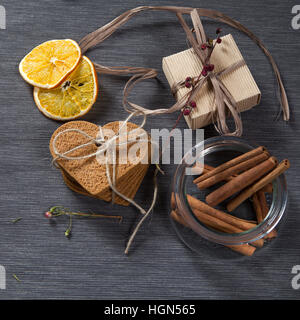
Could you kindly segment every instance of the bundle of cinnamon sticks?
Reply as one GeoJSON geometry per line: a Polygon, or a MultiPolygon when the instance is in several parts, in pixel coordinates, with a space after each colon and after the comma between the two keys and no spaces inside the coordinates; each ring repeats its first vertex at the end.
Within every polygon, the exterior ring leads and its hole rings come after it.
{"type": "MultiPolygon", "coordinates": [[[[222,164],[215,168],[204,164],[203,173],[193,181],[201,191],[221,182],[225,183],[207,195],[205,199],[205,203],[187,194],[187,199],[197,219],[209,227],[227,233],[239,233],[251,229],[264,220],[269,211],[265,193],[273,193],[273,188],[272,181],[289,168],[290,164],[287,158],[278,164],[277,159],[269,154],[265,147],[259,147],[222,164]],[[228,212],[231,212],[241,205],[246,199],[251,198],[256,215],[256,221],[251,221],[238,218],[228,213],[216,209],[213,207],[234,196],[228,201],[226,207],[228,212]]],[[[227,247],[244,255],[251,256],[255,251],[257,247],[262,247],[265,239],[275,238],[277,234],[276,230],[272,230],[265,238],[254,241],[248,244],[229,246],[227,247]]],[[[171,203],[172,210],[171,215],[172,218],[183,225],[189,227],[176,208],[176,202],[173,193],[171,203]]]]}

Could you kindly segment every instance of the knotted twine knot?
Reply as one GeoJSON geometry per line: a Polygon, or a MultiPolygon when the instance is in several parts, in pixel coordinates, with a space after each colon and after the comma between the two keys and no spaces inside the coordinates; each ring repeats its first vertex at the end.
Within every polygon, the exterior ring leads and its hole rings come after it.
{"type": "MultiPolygon", "coordinates": [[[[242,136],[242,122],[238,111],[236,102],[222,81],[220,76],[227,74],[244,65],[245,61],[242,59],[219,72],[214,72],[214,65],[210,63],[211,56],[217,43],[221,43],[221,38],[218,38],[213,44],[213,41],[207,39],[200,17],[196,9],[195,9],[190,13],[193,25],[192,31],[180,14],[176,14],[181,24],[187,35],[187,39],[192,47],[194,52],[202,63],[203,68],[199,76],[191,78],[192,77],[187,77],[186,79],[174,84],[171,89],[173,95],[176,97],[178,90],[184,87],[192,89],[184,95],[185,103],[183,111],[184,115],[189,115],[192,109],[196,107],[194,99],[206,82],[210,82],[213,90],[216,108],[216,119],[212,119],[219,134],[224,135],[242,136]],[[233,117],[235,124],[235,132],[230,132],[226,122],[226,106],[233,117]]],[[[214,110],[211,110],[212,118],[214,115],[214,110]]]]}
{"type": "Polygon", "coordinates": [[[67,129],[60,132],[54,137],[52,144],[53,150],[56,156],[53,160],[53,164],[57,167],[61,166],[56,162],[60,159],[71,160],[79,160],[86,159],[103,155],[105,159],[105,165],[107,181],[112,191],[112,201],[114,204],[115,194],[116,194],[137,208],[143,216],[129,239],[125,252],[127,254],[134,237],[143,222],[151,212],[157,200],[158,189],[157,178],[158,171],[163,172],[157,164],[154,174],[154,188],[152,201],[148,210],[143,209],[137,202],[123,194],[116,187],[116,161],[115,146],[127,145],[132,142],[137,142],[137,137],[139,142],[150,142],[153,147],[158,145],[147,136],[147,139],[144,139],[145,133],[139,134],[130,139],[128,135],[137,132],[144,127],[146,120],[146,114],[137,111],[130,114],[124,122],[121,125],[116,133],[112,137],[105,139],[101,126],[99,126],[99,134],[96,138],[79,129],[73,128],[67,129]],[[59,137],[67,133],[68,132],[76,132],[88,139],[88,141],[71,149],[64,152],[58,151],[56,144],[59,137]],[[143,115],[143,122],[136,128],[127,133],[122,133],[122,130],[127,124],[131,118],[138,115],[143,115]],[[90,145],[94,145],[98,146],[97,151],[85,155],[77,156],[70,156],[69,154],[77,150],[87,147],[90,145]],[[109,164],[112,164],[112,177],[109,168],[109,164]]]}

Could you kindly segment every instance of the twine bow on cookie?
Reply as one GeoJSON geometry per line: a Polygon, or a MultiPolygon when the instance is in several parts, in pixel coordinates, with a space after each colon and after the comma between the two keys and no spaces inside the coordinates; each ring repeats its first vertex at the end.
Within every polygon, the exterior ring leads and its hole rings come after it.
{"type": "MultiPolygon", "coordinates": [[[[79,129],[67,129],[60,132],[54,137],[53,142],[53,150],[56,156],[53,160],[53,164],[57,164],[57,160],[61,159],[70,160],[79,160],[86,159],[103,155],[105,159],[106,175],[109,185],[112,191],[112,202],[114,202],[115,194],[137,207],[142,214],[146,214],[146,211],[142,208],[133,200],[122,194],[116,187],[116,173],[115,148],[116,146],[127,145],[132,142],[136,142],[136,137],[132,139],[128,138],[129,133],[121,133],[123,128],[125,127],[131,118],[137,114],[137,112],[130,114],[120,127],[117,133],[108,139],[105,139],[101,126],[99,126],[99,135],[95,138],[91,136],[85,132],[79,129]],[[67,151],[62,153],[58,151],[56,144],[59,137],[68,132],[76,132],[86,137],[89,141],[83,144],[77,146],[67,151]],[[89,154],[78,156],[70,156],[69,154],[79,149],[85,148],[90,145],[95,145],[99,146],[95,152],[89,154]],[[109,168],[110,163],[112,166],[112,177],[109,168]],[[121,140],[122,136],[126,138],[126,141],[121,140]],[[119,139],[119,142],[116,140],[119,139]]],[[[136,132],[140,129],[142,129],[146,122],[146,118],[145,114],[142,123],[136,128],[130,131],[131,136],[135,132],[136,132]]],[[[149,142],[149,139],[139,139],[138,142],[149,142]]]]}
{"type": "Polygon", "coordinates": [[[155,142],[151,141],[148,137],[144,139],[144,133],[138,135],[131,139],[129,138],[129,134],[131,135],[144,127],[146,120],[146,116],[144,113],[142,123],[136,128],[127,133],[127,130],[124,134],[122,130],[133,116],[141,115],[141,112],[136,111],[136,112],[130,114],[122,124],[117,132],[112,137],[105,139],[101,126],[99,126],[99,134],[96,138],[79,129],[67,129],[60,132],[54,137],[52,144],[53,150],[56,156],[53,160],[53,164],[59,166],[57,162],[59,159],[72,160],[78,160],[87,159],[92,157],[96,157],[100,155],[104,155],[107,181],[112,191],[112,202],[114,202],[115,194],[127,201],[137,208],[143,215],[142,219],[139,222],[130,237],[126,247],[125,253],[128,254],[132,242],[139,228],[151,212],[157,200],[158,189],[157,178],[158,171],[163,173],[157,164],[154,174],[154,185],[153,196],[151,204],[147,211],[140,206],[137,202],[123,194],[116,188],[116,161],[115,148],[116,146],[127,145],[132,142],[137,142],[137,137],[139,142],[151,142],[152,145],[157,146],[155,142]],[[80,134],[87,138],[87,142],[64,152],[59,152],[56,145],[59,137],[68,132],[75,132],[80,134]],[[94,144],[99,146],[96,152],[80,156],[70,156],[69,154],[79,149],[81,149],[94,144]],[[109,168],[110,163],[112,166],[112,177],[109,168]],[[125,141],[121,138],[125,137],[125,141]]]}

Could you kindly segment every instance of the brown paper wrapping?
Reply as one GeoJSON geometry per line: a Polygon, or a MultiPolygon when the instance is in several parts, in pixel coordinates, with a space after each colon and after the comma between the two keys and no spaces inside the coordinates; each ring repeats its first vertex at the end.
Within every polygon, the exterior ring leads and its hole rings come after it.
{"type": "MultiPolygon", "coordinates": [[[[231,94],[236,101],[239,113],[245,111],[260,103],[261,93],[247,65],[244,65],[227,74],[221,75],[220,78],[231,94]]],[[[170,86],[171,87],[188,77],[197,77],[201,73],[203,66],[200,60],[195,53],[193,49],[186,50],[163,58],[162,63],[162,67],[170,86]]],[[[214,92],[210,84],[206,82],[196,97],[197,108],[192,110],[189,116],[185,116],[188,126],[193,129],[201,128],[213,122],[215,118],[213,112],[217,111],[214,101],[214,92]]],[[[216,45],[210,60],[215,67],[214,72],[217,73],[225,69],[243,58],[231,34],[222,37],[222,43],[216,45]]],[[[189,92],[190,89],[183,87],[178,90],[176,98],[179,99],[189,92]]]]}

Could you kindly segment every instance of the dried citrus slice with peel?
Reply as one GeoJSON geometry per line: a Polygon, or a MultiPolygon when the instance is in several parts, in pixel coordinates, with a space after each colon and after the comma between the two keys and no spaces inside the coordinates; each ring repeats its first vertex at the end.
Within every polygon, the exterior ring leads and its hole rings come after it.
{"type": "Polygon", "coordinates": [[[63,40],[51,40],[43,43],[36,47],[23,58],[19,65],[19,71],[24,80],[34,86],[42,88],[54,88],[60,85],[61,82],[75,69],[79,62],[81,57],[81,50],[78,44],[74,41],[70,39],[63,40]]]}
{"type": "Polygon", "coordinates": [[[98,90],[98,84],[96,71],[91,61],[83,55],[80,63],[70,76],[57,88],[51,89],[46,89],[35,87],[34,90],[34,99],[37,106],[42,113],[48,117],[57,120],[73,120],[87,113],[95,102],[97,98],[98,90]]]}

